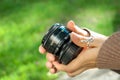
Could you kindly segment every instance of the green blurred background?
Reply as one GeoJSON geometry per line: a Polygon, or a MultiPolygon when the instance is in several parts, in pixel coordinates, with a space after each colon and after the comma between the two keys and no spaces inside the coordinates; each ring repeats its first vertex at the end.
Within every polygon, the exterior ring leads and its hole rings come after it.
{"type": "Polygon", "coordinates": [[[45,33],[50,27],[53,24],[57,22],[67,25],[65,24],[70,20],[74,20],[78,26],[86,27],[92,30],[108,36],[112,34],[114,32],[118,30],[120,30],[120,0],[1,0],[0,3],[0,80],[53,80],[58,76],[56,75],[52,75],[48,74],[48,70],[45,66],[46,59],[44,55],[39,54],[38,50],[40,43],[41,45],[41,40],[45,33]]]}

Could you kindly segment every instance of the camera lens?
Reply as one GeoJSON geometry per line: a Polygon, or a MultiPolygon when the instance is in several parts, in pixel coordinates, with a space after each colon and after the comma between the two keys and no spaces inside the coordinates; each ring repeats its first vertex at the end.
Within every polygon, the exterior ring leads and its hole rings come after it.
{"type": "Polygon", "coordinates": [[[71,31],[64,26],[64,25],[57,23],[53,25],[48,31],[45,35],[42,40],[42,45],[46,50],[48,52],[53,54],[57,57],[59,62],[65,64],[67,64],[71,61],[81,52],[83,48],[76,45],[70,40],[70,35],[71,31]]]}

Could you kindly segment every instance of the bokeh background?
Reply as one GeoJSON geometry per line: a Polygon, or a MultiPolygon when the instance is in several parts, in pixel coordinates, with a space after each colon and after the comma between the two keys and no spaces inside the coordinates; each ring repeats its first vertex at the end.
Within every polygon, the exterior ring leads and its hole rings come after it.
{"type": "Polygon", "coordinates": [[[52,25],[57,22],[61,23],[65,25],[70,20],[74,20],[78,26],[82,27],[86,27],[92,30],[97,32],[108,36],[112,34],[114,32],[120,30],[120,0],[1,0],[0,3],[0,80],[53,80],[57,78],[57,75],[52,75],[48,74],[48,70],[45,66],[46,59],[44,55],[39,54],[38,48],[41,43],[42,38],[46,32],[51,26],[52,25]]]}

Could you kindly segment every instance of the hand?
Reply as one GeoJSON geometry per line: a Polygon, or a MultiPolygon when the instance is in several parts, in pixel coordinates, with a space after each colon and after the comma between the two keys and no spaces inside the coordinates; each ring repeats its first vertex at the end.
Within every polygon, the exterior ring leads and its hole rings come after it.
{"type": "MultiPolygon", "coordinates": [[[[99,50],[101,47],[101,46],[103,43],[107,38],[106,36],[90,31],[91,34],[94,38],[94,42],[90,44],[90,46],[91,47],[87,48],[87,44],[80,42],[80,40],[82,40],[86,39],[89,35],[85,30],[83,30],[76,26],[74,22],[73,21],[69,21],[67,25],[67,28],[71,30],[73,32],[70,35],[71,39],[75,44],[79,46],[84,47],[83,51],[73,60],[68,64],[67,65],[61,64],[56,60],[55,56],[50,53],[47,53],[46,58],[48,59],[48,63],[47,61],[46,65],[49,69],[51,73],[56,73],[58,71],[62,71],[66,72],[69,76],[74,76],[81,73],[86,70],[89,69],[97,67],[96,65],[96,61],[99,50]]],[[[45,53],[46,51],[41,45],[39,49],[39,50],[41,53],[45,53]]]]}

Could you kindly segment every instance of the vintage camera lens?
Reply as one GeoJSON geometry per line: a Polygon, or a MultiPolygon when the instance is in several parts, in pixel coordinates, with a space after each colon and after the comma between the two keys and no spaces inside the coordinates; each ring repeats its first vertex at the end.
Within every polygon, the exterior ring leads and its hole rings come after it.
{"type": "Polygon", "coordinates": [[[64,25],[57,23],[53,25],[48,31],[43,38],[42,42],[42,46],[46,49],[46,51],[53,54],[57,57],[59,62],[65,64],[67,64],[71,61],[81,52],[83,48],[76,45],[70,40],[70,35],[71,31],[64,26],[64,25]]]}

